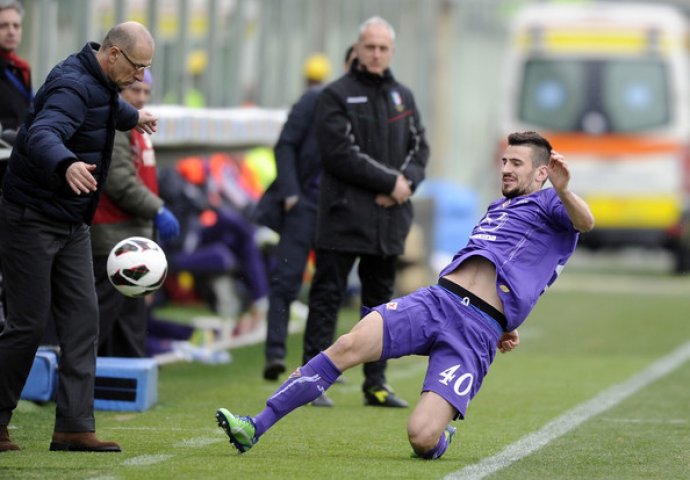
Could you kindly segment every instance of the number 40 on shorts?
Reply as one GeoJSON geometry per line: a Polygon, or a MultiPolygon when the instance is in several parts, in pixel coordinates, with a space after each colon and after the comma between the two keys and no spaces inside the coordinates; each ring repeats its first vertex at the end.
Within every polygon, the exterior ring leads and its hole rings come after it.
{"type": "Polygon", "coordinates": [[[455,393],[459,396],[465,396],[470,392],[474,379],[472,373],[465,373],[457,377],[457,372],[461,367],[460,363],[445,370],[438,375],[442,378],[438,381],[448,387],[454,380],[453,388],[455,393]]]}

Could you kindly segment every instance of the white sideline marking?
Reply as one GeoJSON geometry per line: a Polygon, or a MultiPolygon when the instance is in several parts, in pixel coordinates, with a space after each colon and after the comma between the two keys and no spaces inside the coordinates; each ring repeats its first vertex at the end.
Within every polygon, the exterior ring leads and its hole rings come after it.
{"type": "Polygon", "coordinates": [[[133,457],[122,462],[123,465],[128,466],[146,466],[155,464],[163,462],[173,457],[173,455],[165,454],[161,454],[157,455],[144,455],[133,457]]]}
{"type": "Polygon", "coordinates": [[[636,374],[623,383],[615,385],[589,400],[577,406],[551,421],[539,430],[526,436],[514,443],[508,446],[502,451],[477,463],[447,475],[443,480],[479,480],[505,468],[538,450],[559,437],[567,433],[591,418],[613,407],[644,388],[653,382],[667,375],[682,365],[690,359],[690,341],[667,355],[656,361],[644,370],[636,374]]]}

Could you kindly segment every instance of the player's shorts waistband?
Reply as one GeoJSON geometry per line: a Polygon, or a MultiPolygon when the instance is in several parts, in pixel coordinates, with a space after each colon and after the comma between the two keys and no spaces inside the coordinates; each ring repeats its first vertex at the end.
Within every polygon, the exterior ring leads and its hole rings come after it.
{"type": "Polygon", "coordinates": [[[472,305],[488,315],[498,322],[504,332],[507,331],[507,321],[505,315],[489,304],[469,291],[457,284],[443,277],[439,279],[438,284],[442,287],[459,296],[469,305],[472,305]]]}

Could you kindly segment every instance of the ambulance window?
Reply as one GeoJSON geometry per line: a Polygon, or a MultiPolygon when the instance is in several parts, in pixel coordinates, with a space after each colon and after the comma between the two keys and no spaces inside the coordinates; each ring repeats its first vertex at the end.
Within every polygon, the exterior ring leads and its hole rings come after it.
{"type": "Polygon", "coordinates": [[[666,69],[662,63],[654,60],[642,61],[607,61],[603,69],[601,97],[610,123],[610,130],[617,132],[632,132],[662,126],[668,123],[670,119],[669,108],[670,104],[666,69]]]}
{"type": "Polygon", "coordinates": [[[580,129],[578,123],[587,101],[586,83],[586,66],[580,62],[568,61],[531,60],[526,63],[519,112],[520,120],[552,130],[571,131],[580,129]]]}

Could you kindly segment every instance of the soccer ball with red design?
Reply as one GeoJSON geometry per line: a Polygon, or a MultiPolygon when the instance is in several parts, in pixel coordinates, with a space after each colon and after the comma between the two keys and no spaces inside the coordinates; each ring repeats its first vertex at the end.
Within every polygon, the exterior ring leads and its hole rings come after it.
{"type": "Polygon", "coordinates": [[[138,297],[146,295],[155,291],[162,286],[167,274],[167,260],[164,252],[156,242],[143,237],[130,237],[121,241],[111,250],[107,262],[107,271],[110,282],[122,294],[129,297],[138,297]]]}

